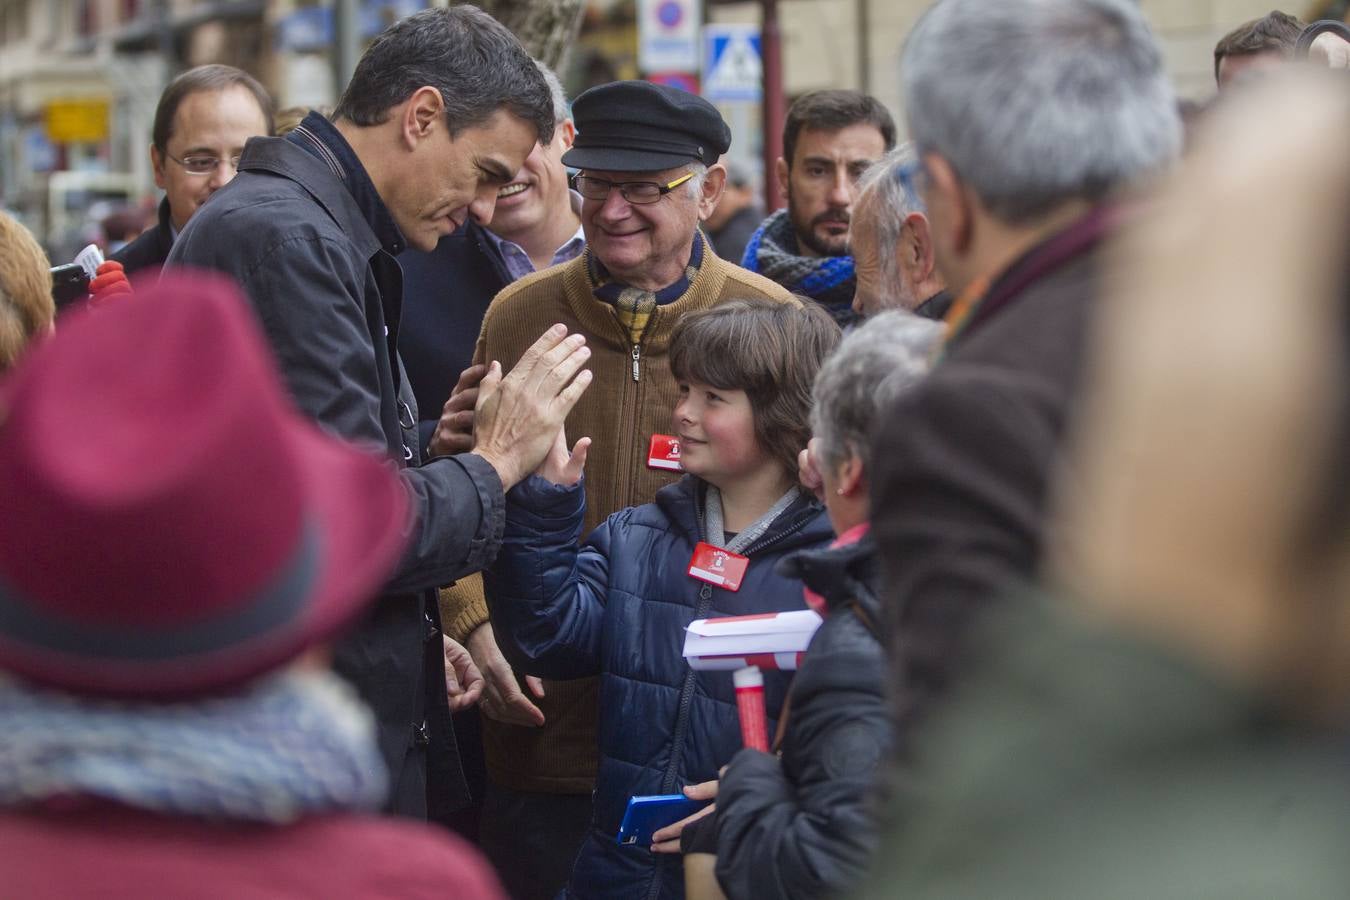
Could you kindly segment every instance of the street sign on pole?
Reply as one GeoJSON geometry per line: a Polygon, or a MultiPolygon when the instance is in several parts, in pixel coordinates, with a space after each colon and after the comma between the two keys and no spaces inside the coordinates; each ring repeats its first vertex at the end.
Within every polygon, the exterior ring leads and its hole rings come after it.
{"type": "Polygon", "coordinates": [[[702,29],[704,42],[702,89],[703,96],[712,101],[721,102],[737,101],[760,102],[762,95],[762,67],[759,30],[755,25],[737,24],[708,24],[702,29]]]}
{"type": "Polygon", "coordinates": [[[47,137],[54,143],[98,143],[107,139],[109,132],[109,100],[105,98],[56,99],[47,104],[44,111],[47,137]]]}
{"type": "Polygon", "coordinates": [[[701,0],[638,0],[638,66],[643,73],[662,72],[697,72],[699,67],[699,31],[702,17],[701,0]]]}

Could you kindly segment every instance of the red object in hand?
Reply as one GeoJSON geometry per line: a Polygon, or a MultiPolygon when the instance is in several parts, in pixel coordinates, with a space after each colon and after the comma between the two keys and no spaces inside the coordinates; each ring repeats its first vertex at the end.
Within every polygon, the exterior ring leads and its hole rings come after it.
{"type": "Polygon", "coordinates": [[[736,671],[733,675],[734,684],[743,742],[743,746],[764,752],[768,752],[767,724],[764,697],[763,676],[758,666],[748,666],[736,671]]]}
{"type": "Polygon", "coordinates": [[[118,295],[133,293],[131,285],[120,262],[109,260],[101,264],[96,271],[96,277],[90,282],[89,289],[91,302],[98,304],[118,295]]]}

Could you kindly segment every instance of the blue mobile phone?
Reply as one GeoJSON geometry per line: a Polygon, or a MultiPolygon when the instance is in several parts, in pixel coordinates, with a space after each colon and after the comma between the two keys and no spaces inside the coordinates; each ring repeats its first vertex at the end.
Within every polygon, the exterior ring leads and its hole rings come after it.
{"type": "Polygon", "coordinates": [[[617,837],[619,844],[651,846],[653,833],[694,813],[706,805],[706,801],[692,800],[681,794],[634,796],[629,800],[617,837]]]}

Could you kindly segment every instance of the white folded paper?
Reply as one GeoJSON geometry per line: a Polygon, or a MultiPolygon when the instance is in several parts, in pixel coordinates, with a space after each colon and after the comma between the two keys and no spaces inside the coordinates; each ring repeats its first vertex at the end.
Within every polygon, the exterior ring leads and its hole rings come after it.
{"type": "Polygon", "coordinates": [[[82,267],[91,280],[97,276],[97,269],[105,260],[100,248],[95,244],[89,244],[75,258],[74,262],[82,267]]]}
{"type": "Polygon", "coordinates": [[[788,612],[694,620],[687,629],[683,652],[691,667],[698,670],[733,670],[752,665],[765,669],[795,670],[823,619],[813,610],[797,610],[788,612]]]}

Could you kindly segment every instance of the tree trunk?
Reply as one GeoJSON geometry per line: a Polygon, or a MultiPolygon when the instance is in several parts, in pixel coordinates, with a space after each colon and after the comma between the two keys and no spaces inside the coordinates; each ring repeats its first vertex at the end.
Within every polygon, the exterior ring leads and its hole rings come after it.
{"type": "Polygon", "coordinates": [[[502,23],[517,36],[530,54],[556,71],[561,72],[567,61],[567,57],[579,31],[585,7],[584,0],[479,0],[480,7],[502,23]]]}

